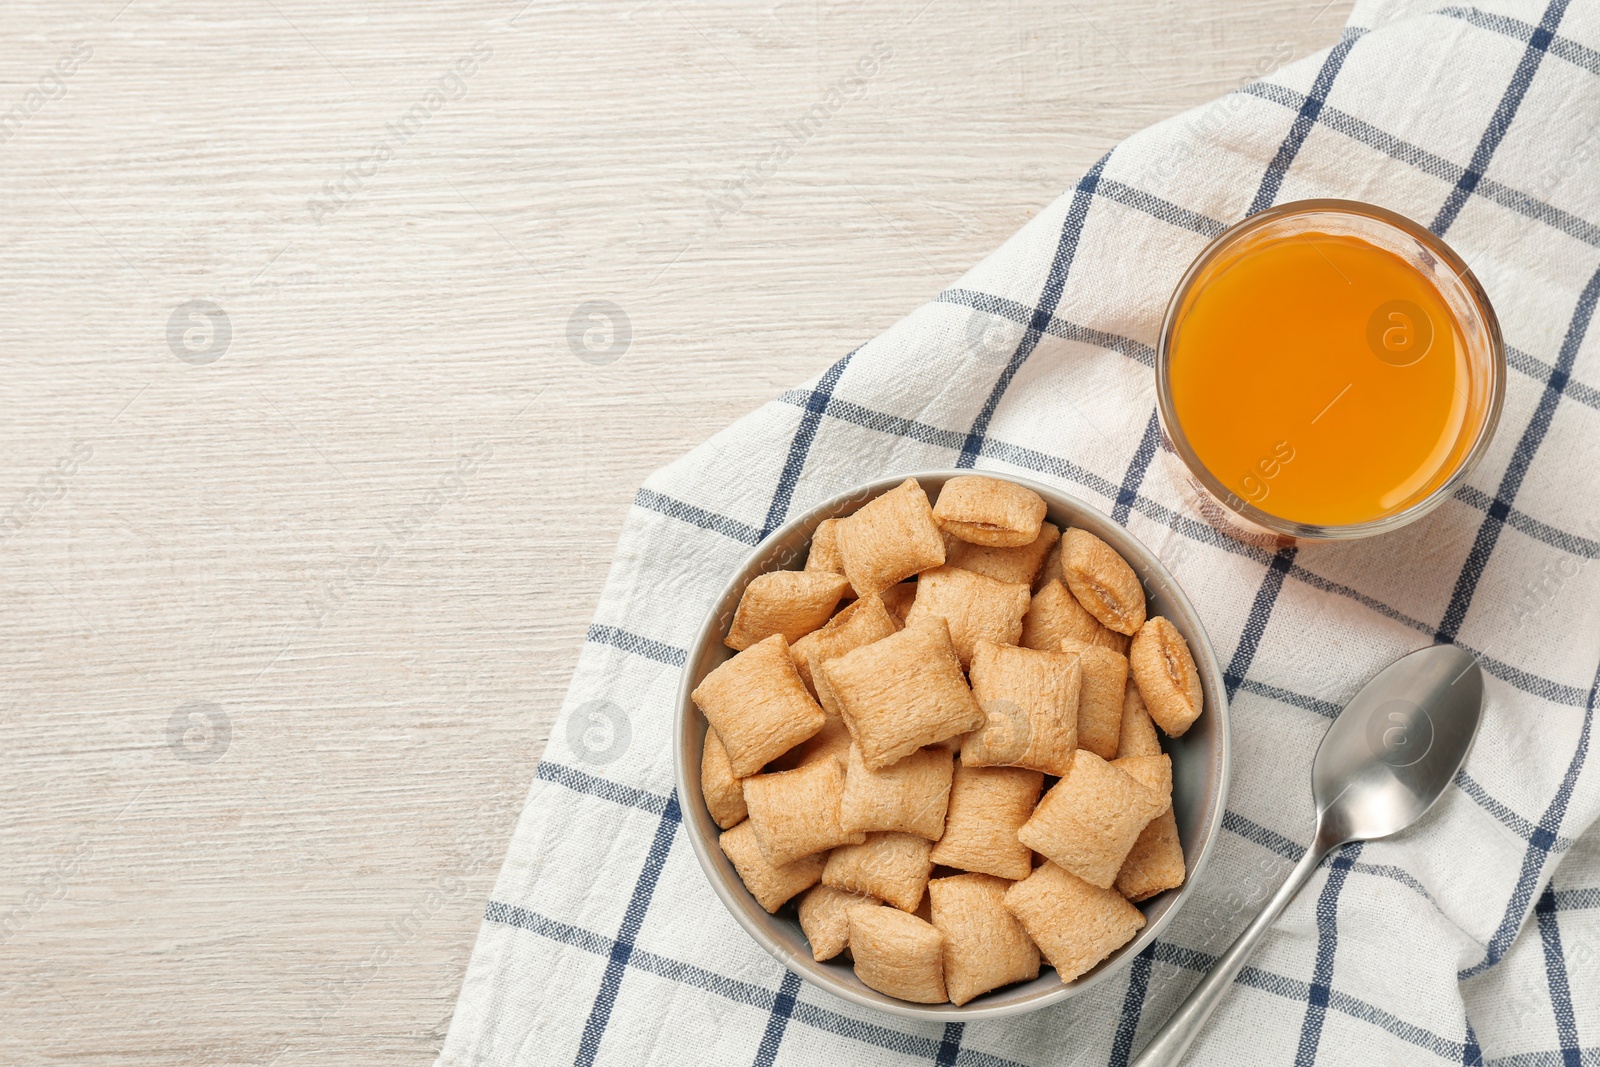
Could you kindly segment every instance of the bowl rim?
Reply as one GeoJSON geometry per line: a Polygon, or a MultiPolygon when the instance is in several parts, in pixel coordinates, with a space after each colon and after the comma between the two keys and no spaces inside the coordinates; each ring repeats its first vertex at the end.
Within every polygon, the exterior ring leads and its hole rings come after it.
{"type": "Polygon", "coordinates": [[[796,514],[759,541],[742,559],[711,604],[686,654],[673,721],[674,772],[681,822],[708,885],[739,926],[787,970],[815,986],[855,1005],[924,1021],[951,1022],[1005,1017],[1031,1012],[1090,991],[1128,966],[1170,923],[1204,873],[1221,830],[1231,779],[1231,734],[1228,701],[1221,668],[1197,610],[1163,562],[1128,529],[1074,494],[1009,472],[970,469],[936,468],[883,476],[854,485],[796,514]],[[1001,1004],[984,1004],[981,997],[963,1006],[918,1004],[841,982],[824,963],[794,951],[769,933],[763,923],[780,921],[776,915],[753,916],[746,906],[749,891],[729,884],[718,867],[725,859],[715,841],[721,830],[710,818],[698,789],[699,759],[691,760],[685,742],[690,717],[704,718],[690,695],[699,682],[693,674],[710,641],[721,645],[721,617],[730,598],[751,579],[745,576],[772,547],[821,515],[831,518],[853,501],[859,505],[911,478],[921,482],[981,474],[1010,481],[1038,492],[1053,510],[1063,510],[1122,554],[1131,546],[1138,565],[1163,580],[1162,595],[1189,617],[1194,632],[1184,631],[1201,676],[1209,714],[1216,716],[1217,754],[1198,853],[1185,880],[1163,912],[1139,930],[1138,935],[1089,972],[1070,983],[1060,983],[1028,999],[1001,1004]],[[694,824],[709,824],[711,833],[694,824]]]}

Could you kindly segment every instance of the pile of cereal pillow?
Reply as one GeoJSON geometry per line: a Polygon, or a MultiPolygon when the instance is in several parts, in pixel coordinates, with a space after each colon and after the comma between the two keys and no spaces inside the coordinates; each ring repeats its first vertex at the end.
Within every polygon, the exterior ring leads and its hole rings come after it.
{"type": "Polygon", "coordinates": [[[884,994],[917,1003],[966,1003],[986,992],[1038,976],[1043,961],[1070,983],[1133,938],[1146,920],[1134,903],[1183,884],[1186,867],[1171,803],[1172,771],[1157,731],[1179,737],[1203,710],[1199,676],[1185,639],[1167,619],[1147,616],[1143,587],[1125,560],[1094,534],[1047,523],[1045,501],[1030,488],[975,474],[947,480],[934,503],[914,478],[815,530],[804,570],[767,572],[748,583],[725,640],[738,653],[705,676],[692,697],[708,721],[702,767],[703,794],[725,853],[754,899],[773,914],[798,895],[797,917],[818,961],[849,953],[860,981],[884,994]]]}

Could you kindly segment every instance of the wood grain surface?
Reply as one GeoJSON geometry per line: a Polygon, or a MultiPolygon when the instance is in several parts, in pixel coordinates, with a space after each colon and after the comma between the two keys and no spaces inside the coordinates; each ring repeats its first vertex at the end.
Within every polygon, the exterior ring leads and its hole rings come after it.
{"type": "Polygon", "coordinates": [[[426,1065],[440,1046],[488,890],[561,698],[634,490],[647,473],[892,323],[993,248],[1124,135],[1336,40],[1348,0],[1137,0],[1112,6],[1050,0],[742,3],[708,0],[412,5],[341,0],[7,2],[0,65],[0,334],[4,340],[0,546],[4,739],[0,791],[0,1063],[426,1065]],[[845,103],[808,123],[836,88],[845,103]]]}

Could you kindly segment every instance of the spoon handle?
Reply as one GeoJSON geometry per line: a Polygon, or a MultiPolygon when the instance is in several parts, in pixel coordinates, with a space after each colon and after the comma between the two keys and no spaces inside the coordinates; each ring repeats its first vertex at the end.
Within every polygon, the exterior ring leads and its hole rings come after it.
{"type": "Polygon", "coordinates": [[[1132,1063],[1130,1067],[1176,1067],[1229,990],[1233,981],[1273,923],[1337,842],[1327,842],[1319,832],[1314,842],[1277,892],[1261,912],[1240,935],[1132,1063]]]}

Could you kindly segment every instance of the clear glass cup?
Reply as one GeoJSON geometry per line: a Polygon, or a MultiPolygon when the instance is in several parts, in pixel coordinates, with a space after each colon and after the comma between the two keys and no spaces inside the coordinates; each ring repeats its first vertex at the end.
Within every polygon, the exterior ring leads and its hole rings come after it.
{"type": "Polygon", "coordinates": [[[1430,512],[1452,494],[1481,459],[1492,438],[1502,408],[1506,371],[1504,347],[1498,321],[1484,289],[1454,250],[1422,226],[1389,210],[1360,202],[1335,199],[1314,199],[1286,203],[1255,215],[1225,230],[1200,253],[1180,282],[1168,306],[1160,337],[1156,366],[1159,417],[1168,449],[1182,461],[1179,479],[1206,520],[1240,540],[1267,545],[1364,537],[1396,529],[1430,512]],[[1259,244],[1302,237],[1311,232],[1358,238],[1401,257],[1437,289],[1454,321],[1466,358],[1467,382],[1472,394],[1453,449],[1454,465],[1428,493],[1369,520],[1336,525],[1319,525],[1285,518],[1239,495],[1203,463],[1186,435],[1174,402],[1171,363],[1175,341],[1194,300],[1224,267],[1259,244]]]}

